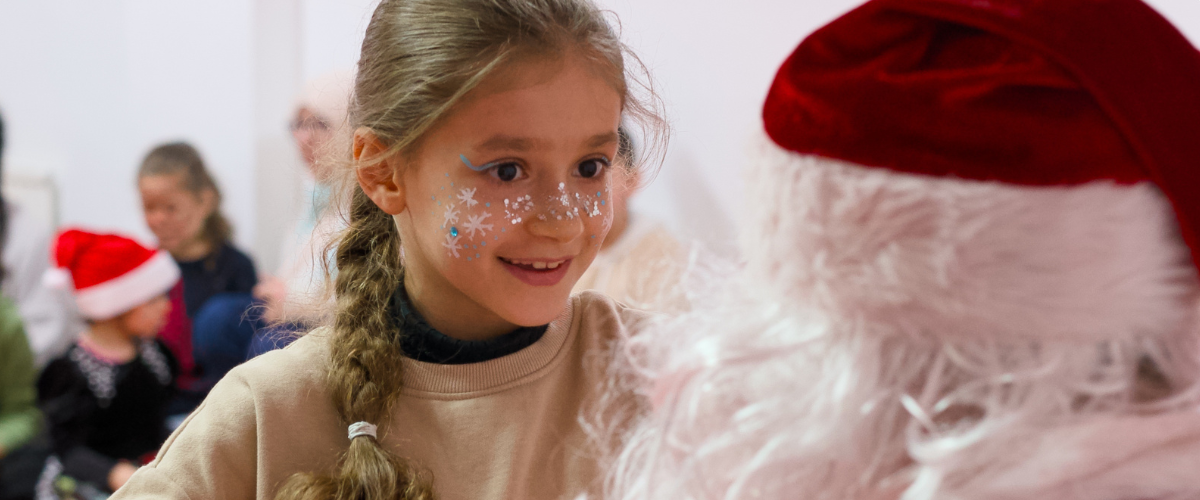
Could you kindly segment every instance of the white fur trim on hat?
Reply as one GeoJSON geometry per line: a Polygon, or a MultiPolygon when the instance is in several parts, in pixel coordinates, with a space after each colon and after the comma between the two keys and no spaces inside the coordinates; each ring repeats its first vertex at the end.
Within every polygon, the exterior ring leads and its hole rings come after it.
{"type": "Polygon", "coordinates": [[[93,320],[103,320],[113,318],[138,306],[161,294],[168,292],[180,280],[180,272],[174,260],[164,251],[158,251],[153,257],[132,270],[118,277],[90,287],[76,291],[75,296],[79,310],[86,317],[93,320]]]}
{"type": "Polygon", "coordinates": [[[751,192],[753,221],[744,241],[751,272],[776,286],[778,292],[803,303],[810,303],[842,320],[867,321],[875,333],[939,337],[1112,339],[1138,334],[1169,334],[1183,324],[1197,297],[1196,274],[1169,202],[1151,182],[1123,186],[1106,180],[1066,187],[1036,187],[909,174],[788,151],[767,140],[751,192]]]}

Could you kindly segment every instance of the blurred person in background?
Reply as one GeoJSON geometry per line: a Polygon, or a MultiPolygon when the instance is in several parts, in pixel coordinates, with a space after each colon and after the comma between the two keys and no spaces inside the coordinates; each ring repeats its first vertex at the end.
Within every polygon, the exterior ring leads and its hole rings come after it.
{"type": "Polygon", "coordinates": [[[287,344],[294,339],[294,332],[308,330],[305,326],[317,323],[319,314],[330,300],[326,289],[327,272],[334,272],[331,243],[345,226],[343,215],[329,208],[334,188],[332,177],[338,162],[338,153],[349,149],[338,147],[337,134],[345,127],[354,74],[349,71],[336,71],[321,76],[307,83],[297,98],[295,113],[289,127],[305,165],[303,173],[304,187],[300,209],[294,218],[294,228],[286,237],[280,248],[280,268],[275,276],[264,276],[254,293],[266,306],[265,319],[274,325],[256,336],[248,353],[251,357],[287,344]]]}
{"type": "Polygon", "coordinates": [[[684,267],[684,247],[666,226],[644,214],[630,211],[629,201],[641,186],[641,173],[635,168],[638,151],[626,128],[622,127],[619,131],[618,168],[614,170],[612,189],[613,224],[596,258],[574,287],[573,294],[588,290],[598,291],[629,306],[648,310],[677,311],[685,307],[686,302],[679,294],[681,288],[677,286],[684,267]]]}
{"type": "Polygon", "coordinates": [[[173,395],[178,366],[166,345],[157,338],[172,306],[168,294],[180,280],[180,270],[169,252],[152,250],[122,236],[67,229],[55,241],[56,274],[60,284],[71,283],[79,311],[88,319],[89,326],[67,353],[53,360],[42,373],[37,384],[39,405],[48,423],[54,454],[46,461],[37,485],[38,498],[100,498],[123,485],[140,464],[149,461],[168,434],[166,425],[167,407],[173,395]]]}
{"type": "MultiPolygon", "coordinates": [[[[0,197],[0,235],[5,241],[2,254],[2,262],[7,274],[0,288],[3,296],[16,303],[33,353],[35,366],[41,368],[52,358],[64,352],[85,327],[68,298],[45,286],[42,278],[49,266],[49,242],[52,229],[41,224],[20,206],[0,197]]],[[[4,118],[0,115],[0,172],[2,172],[5,138],[4,118]]]]}
{"type": "Polygon", "coordinates": [[[179,400],[172,407],[172,414],[188,413],[200,402],[215,383],[230,369],[243,361],[252,334],[244,329],[228,327],[247,321],[247,313],[252,311],[251,292],[259,281],[252,259],[231,244],[232,227],[220,210],[221,193],[198,151],[190,144],[178,142],[157,146],[148,153],[138,170],[137,181],[147,225],[157,238],[161,248],[169,253],[181,269],[182,279],[171,295],[174,305],[170,318],[161,335],[182,366],[179,400]]]}
{"type": "MultiPolygon", "coordinates": [[[[33,482],[26,480],[30,475],[36,475],[38,468],[37,460],[26,447],[37,435],[42,420],[36,405],[35,383],[37,370],[18,308],[6,294],[0,297],[0,500],[33,498],[33,482]]],[[[6,250],[11,212],[0,194],[0,249],[6,250]]],[[[0,283],[7,292],[11,275],[7,260],[0,267],[0,283]]],[[[0,154],[3,148],[3,125],[0,121],[0,154]]],[[[39,275],[37,287],[43,289],[39,275]]]]}
{"type": "MultiPolygon", "coordinates": [[[[25,446],[36,437],[41,424],[41,415],[36,406],[36,393],[35,384],[37,371],[16,306],[7,297],[0,297],[0,500],[32,498],[34,482],[28,480],[31,474],[36,475],[40,468],[34,453],[25,446]]],[[[0,270],[1,281],[4,271],[0,270]]]]}

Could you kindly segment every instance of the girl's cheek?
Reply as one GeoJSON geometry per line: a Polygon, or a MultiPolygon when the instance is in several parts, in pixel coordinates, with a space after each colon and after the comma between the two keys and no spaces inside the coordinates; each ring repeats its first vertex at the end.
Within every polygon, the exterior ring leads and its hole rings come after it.
{"type": "Polygon", "coordinates": [[[469,262],[482,258],[488,251],[489,245],[494,248],[510,237],[519,226],[531,218],[562,220],[579,219],[584,227],[587,243],[599,246],[612,223],[611,193],[608,183],[590,183],[570,189],[566,183],[560,183],[556,192],[548,195],[512,190],[497,189],[489,185],[469,184],[455,181],[446,173],[444,182],[438,186],[430,200],[434,204],[430,213],[444,256],[452,260],[460,259],[469,262]]]}
{"type": "Polygon", "coordinates": [[[485,192],[481,192],[480,187],[454,181],[447,172],[442,183],[431,197],[431,202],[435,202],[431,215],[444,255],[452,260],[459,259],[470,262],[481,258],[490,243],[494,247],[509,231],[504,225],[492,196],[485,192]]]}

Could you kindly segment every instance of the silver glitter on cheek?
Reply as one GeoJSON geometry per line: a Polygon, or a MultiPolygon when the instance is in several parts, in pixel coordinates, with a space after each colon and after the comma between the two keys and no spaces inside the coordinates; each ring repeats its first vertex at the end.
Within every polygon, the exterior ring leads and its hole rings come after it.
{"type": "Polygon", "coordinates": [[[504,200],[505,210],[505,219],[514,225],[521,223],[524,220],[522,214],[534,211],[534,204],[530,195],[526,195],[519,197],[514,201],[507,199],[504,200]]]}

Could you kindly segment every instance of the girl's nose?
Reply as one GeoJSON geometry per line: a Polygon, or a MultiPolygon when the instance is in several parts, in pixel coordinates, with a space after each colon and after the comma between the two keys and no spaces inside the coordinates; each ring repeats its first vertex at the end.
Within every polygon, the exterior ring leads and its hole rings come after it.
{"type": "Polygon", "coordinates": [[[536,236],[548,238],[563,242],[568,242],[580,237],[584,231],[584,226],[580,216],[571,207],[556,201],[559,197],[546,197],[542,199],[552,200],[524,218],[525,225],[530,233],[536,236]]]}
{"type": "Polygon", "coordinates": [[[564,215],[552,215],[544,213],[527,218],[526,223],[527,227],[531,234],[552,239],[563,242],[568,242],[580,237],[584,230],[582,221],[577,217],[568,217],[564,215]]]}

